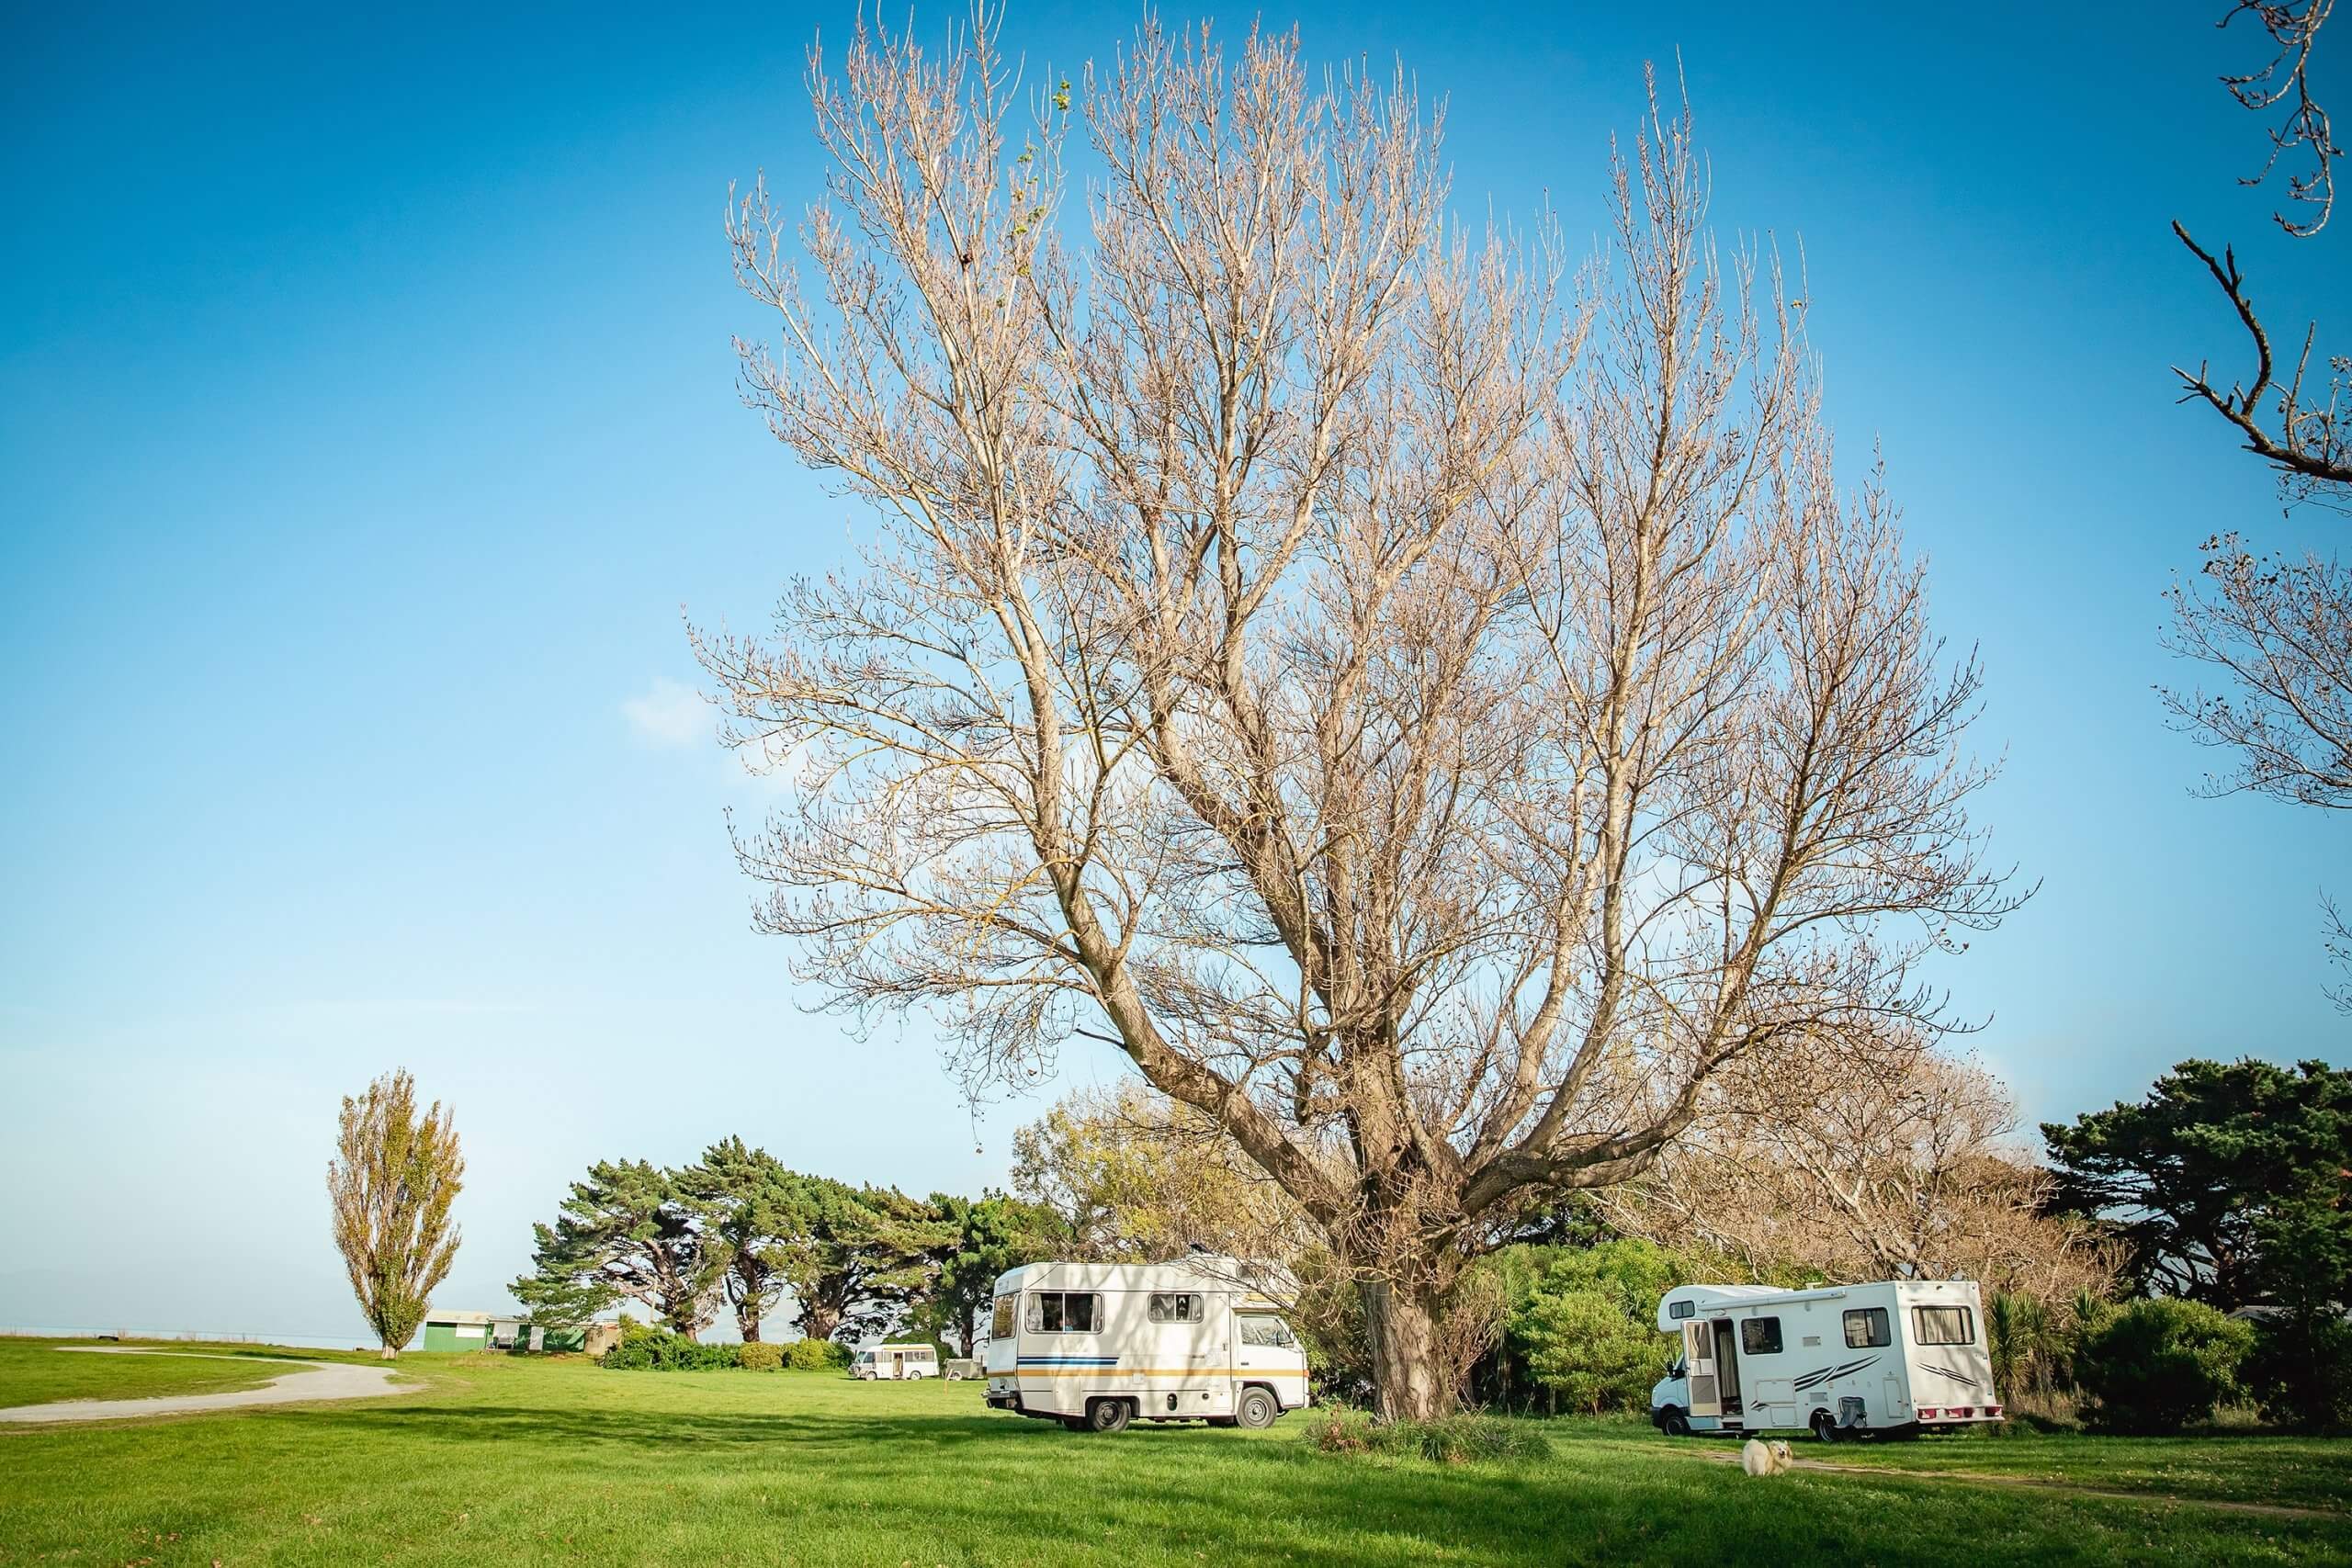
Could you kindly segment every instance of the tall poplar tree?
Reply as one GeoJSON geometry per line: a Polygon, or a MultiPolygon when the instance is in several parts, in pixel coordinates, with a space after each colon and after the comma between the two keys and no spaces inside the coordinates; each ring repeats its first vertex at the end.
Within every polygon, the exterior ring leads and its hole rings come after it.
{"type": "Polygon", "coordinates": [[[364,1316],[380,1340],[382,1358],[391,1359],[423,1323],[433,1290],[447,1277],[459,1246],[460,1233],[451,1221],[451,1206],[461,1189],[464,1163],[450,1111],[438,1101],[419,1115],[413,1080],[404,1068],[377,1078],[359,1097],[343,1099],[336,1156],[330,1162],[327,1185],[333,1206],[334,1236],[364,1316]]]}

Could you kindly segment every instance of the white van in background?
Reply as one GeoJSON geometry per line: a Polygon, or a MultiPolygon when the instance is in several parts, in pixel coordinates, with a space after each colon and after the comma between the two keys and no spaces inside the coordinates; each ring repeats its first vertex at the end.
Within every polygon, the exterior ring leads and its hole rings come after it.
{"type": "Polygon", "coordinates": [[[1794,1291],[1758,1285],[1685,1285],[1668,1292],[1658,1306],[1657,1327],[1680,1338],[1682,1355],[1652,1394],[1653,1422],[1668,1434],[1809,1428],[1821,1440],[1910,1435],[2001,1420],[2003,1408],[1994,1389],[1978,1285],[1965,1281],[1902,1280],[1794,1291]]]}
{"type": "Polygon", "coordinates": [[[1224,1269],[1204,1263],[1126,1265],[1041,1262],[1007,1271],[997,1281],[986,1355],[987,1403],[992,1408],[1062,1422],[1074,1429],[1115,1433],[1136,1419],[1262,1427],[1308,1402],[1306,1357],[1277,1304],[1224,1269]]]}
{"type": "Polygon", "coordinates": [[[850,1369],[852,1377],[861,1381],[914,1381],[939,1376],[936,1348],[924,1343],[873,1346],[857,1351],[850,1369]]]}

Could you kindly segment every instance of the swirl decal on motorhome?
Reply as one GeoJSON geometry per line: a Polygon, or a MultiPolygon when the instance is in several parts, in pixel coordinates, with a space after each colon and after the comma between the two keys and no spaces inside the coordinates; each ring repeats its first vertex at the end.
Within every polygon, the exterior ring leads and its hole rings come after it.
{"type": "Polygon", "coordinates": [[[1844,1377],[1866,1369],[1882,1359],[1877,1355],[1841,1365],[1819,1369],[1801,1375],[1792,1381],[1792,1389],[1797,1392],[1804,1392],[1829,1380],[1844,1377]]]}

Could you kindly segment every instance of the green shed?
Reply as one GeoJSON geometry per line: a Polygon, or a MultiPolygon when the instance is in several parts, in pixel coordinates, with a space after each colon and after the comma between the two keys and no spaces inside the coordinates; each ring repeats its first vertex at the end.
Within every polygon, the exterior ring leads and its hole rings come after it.
{"type": "Polygon", "coordinates": [[[494,1330],[500,1322],[491,1313],[431,1309],[425,1319],[420,1348],[425,1351],[479,1350],[492,1348],[494,1330]]]}
{"type": "Polygon", "coordinates": [[[503,1315],[476,1311],[434,1309],[428,1312],[418,1348],[425,1351],[458,1351],[489,1349],[574,1350],[581,1348],[585,1335],[578,1328],[542,1328],[517,1314],[503,1315]]]}

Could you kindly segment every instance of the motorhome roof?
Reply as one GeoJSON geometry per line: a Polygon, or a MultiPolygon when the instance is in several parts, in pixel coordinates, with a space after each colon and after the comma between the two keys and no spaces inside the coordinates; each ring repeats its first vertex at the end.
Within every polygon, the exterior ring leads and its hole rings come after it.
{"type": "Polygon", "coordinates": [[[1057,1289],[1125,1291],[1165,1290],[1182,1283],[1204,1289],[1236,1290],[1257,1295],[1251,1271],[1229,1258],[1203,1255],[1188,1258],[1155,1264],[1116,1264],[1048,1260],[1020,1266],[1000,1276],[994,1286],[996,1295],[1014,1294],[1028,1289],[1057,1289]]]}
{"type": "Polygon", "coordinates": [[[1868,1290],[1894,1289],[1930,1295],[1973,1292],[1976,1288],[1970,1281],[1908,1280],[1861,1282],[1794,1290],[1762,1284],[1688,1284],[1673,1288],[1663,1294],[1657,1311],[1657,1327],[1664,1332],[1679,1332],[1682,1320],[1671,1316],[1670,1304],[1679,1301],[1690,1301],[1700,1308],[1746,1307],[1834,1299],[1868,1290]]]}

